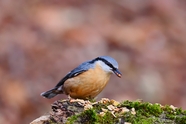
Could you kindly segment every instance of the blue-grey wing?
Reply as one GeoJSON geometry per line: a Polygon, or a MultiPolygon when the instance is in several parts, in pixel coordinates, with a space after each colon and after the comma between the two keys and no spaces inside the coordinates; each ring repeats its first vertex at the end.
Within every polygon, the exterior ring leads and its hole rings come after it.
{"type": "Polygon", "coordinates": [[[93,68],[93,66],[91,63],[90,64],[88,60],[87,62],[85,62],[80,65],[76,68],[74,69],[70,72],[62,79],[61,79],[57,85],[54,87],[58,87],[62,86],[67,79],[71,78],[83,73],[84,71],[85,73],[88,69],[93,68]]]}

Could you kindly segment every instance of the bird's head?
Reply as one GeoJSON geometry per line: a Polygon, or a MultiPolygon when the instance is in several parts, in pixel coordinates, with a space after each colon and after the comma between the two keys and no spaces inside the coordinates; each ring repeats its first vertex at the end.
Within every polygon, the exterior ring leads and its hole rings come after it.
{"type": "Polygon", "coordinates": [[[122,74],[121,73],[118,69],[118,64],[116,60],[109,56],[101,56],[99,57],[98,57],[93,60],[91,60],[95,63],[100,65],[104,71],[108,72],[109,73],[113,73],[117,75],[117,76],[121,78],[122,74]]]}

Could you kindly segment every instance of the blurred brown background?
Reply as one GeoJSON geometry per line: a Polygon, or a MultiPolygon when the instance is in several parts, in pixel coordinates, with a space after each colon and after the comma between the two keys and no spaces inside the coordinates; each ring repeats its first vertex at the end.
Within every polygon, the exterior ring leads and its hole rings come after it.
{"type": "Polygon", "coordinates": [[[68,97],[62,95],[50,100],[42,98],[40,93],[53,87],[66,74],[75,67],[84,61],[89,60],[102,55],[110,55],[118,61],[120,70],[124,76],[120,79],[113,75],[109,83],[102,93],[98,96],[98,100],[103,97],[106,97],[120,101],[141,99],[153,103],[170,104],[186,109],[186,0],[140,0],[85,0],[87,1],[79,0],[32,0],[28,1],[22,0],[0,0],[0,123],[15,124],[29,123],[34,119],[46,113],[50,110],[50,104],[59,99],[68,97]]]}

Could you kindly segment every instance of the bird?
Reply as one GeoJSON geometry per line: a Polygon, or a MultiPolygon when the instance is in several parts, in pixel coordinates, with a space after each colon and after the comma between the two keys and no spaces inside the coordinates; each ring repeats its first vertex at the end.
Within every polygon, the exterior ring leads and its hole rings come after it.
{"type": "Polygon", "coordinates": [[[69,98],[79,99],[83,99],[85,100],[90,99],[94,99],[105,87],[109,81],[111,75],[114,74],[121,78],[122,74],[121,73],[118,69],[118,65],[117,61],[113,58],[109,56],[100,56],[96,58],[95,59],[84,62],[77,67],[71,71],[63,78],[59,81],[55,87],[45,92],[41,93],[41,97],[42,96],[49,99],[54,97],[59,94],[65,94],[69,96],[69,98]]]}

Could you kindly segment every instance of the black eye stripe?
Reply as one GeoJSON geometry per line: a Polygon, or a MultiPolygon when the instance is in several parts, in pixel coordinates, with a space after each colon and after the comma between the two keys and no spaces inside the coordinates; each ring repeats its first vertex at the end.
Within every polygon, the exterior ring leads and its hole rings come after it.
{"type": "Polygon", "coordinates": [[[90,62],[90,63],[94,63],[96,61],[100,60],[110,67],[114,70],[116,69],[111,63],[106,60],[102,58],[99,58],[99,57],[95,59],[90,62]]]}

